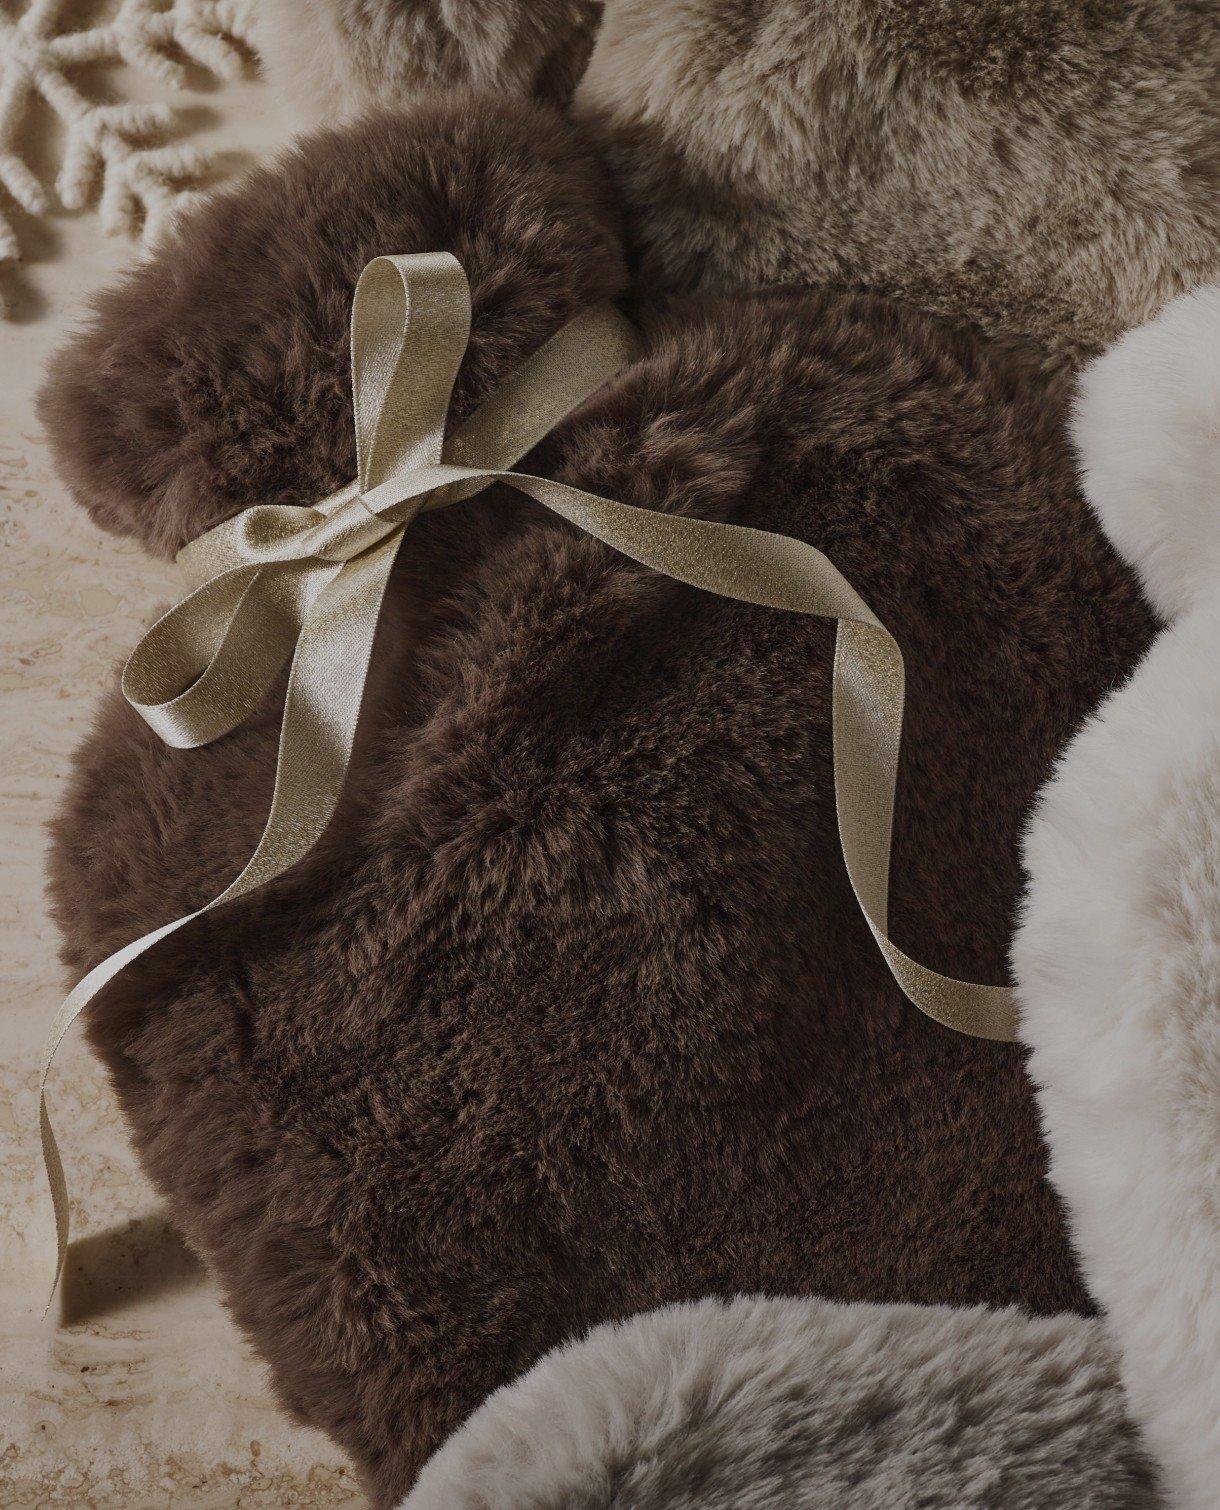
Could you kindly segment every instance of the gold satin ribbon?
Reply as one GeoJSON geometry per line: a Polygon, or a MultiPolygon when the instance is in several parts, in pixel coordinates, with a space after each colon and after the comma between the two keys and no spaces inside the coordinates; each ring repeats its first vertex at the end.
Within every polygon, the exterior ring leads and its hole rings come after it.
{"type": "Polygon", "coordinates": [[[68,1193],[45,1099],[50,1062],[77,1014],[130,962],[204,912],[248,893],[285,872],[311,849],[332,818],[344,785],[385,588],[407,527],[416,514],[469,497],[493,482],[505,482],[619,552],[678,581],[741,601],[837,620],[832,696],[834,772],[840,838],[851,885],[890,970],[915,1006],[942,1024],[985,1039],[1013,1040],[1017,1013],[1012,989],[958,981],[929,970],[900,951],[887,936],[889,858],[904,698],[904,664],[897,644],[846,580],[816,547],[771,532],[634,508],[551,480],[507,470],[571,411],[637,356],[636,335],[608,303],[591,308],[563,327],[446,440],[444,430],[451,392],[470,334],[470,297],[462,266],[448,253],[376,257],[362,272],[352,305],[351,340],[358,479],[315,508],[255,505],[189,544],[178,557],[195,589],[147,632],[124,669],[124,696],[170,746],[194,749],[235,728],[255,710],[291,654],[270,816],[242,873],[208,904],[131,942],[92,969],[60,1006],[45,1047],[39,1086],[41,1135],[57,1228],[58,1252],[52,1298],[66,1258],[69,1230],[68,1193]]]}

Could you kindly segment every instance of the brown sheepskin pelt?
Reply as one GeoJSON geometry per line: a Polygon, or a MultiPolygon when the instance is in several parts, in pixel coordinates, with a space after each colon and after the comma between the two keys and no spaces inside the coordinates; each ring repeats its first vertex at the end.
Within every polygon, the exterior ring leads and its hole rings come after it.
{"type": "Polygon", "coordinates": [[[384,251],[448,249],[462,261],[470,281],[475,320],[469,357],[456,393],[457,414],[465,412],[538,343],[585,304],[623,291],[625,280],[615,200],[585,147],[546,110],[452,90],[431,95],[402,120],[384,116],[345,134],[320,135],[196,217],[170,255],[155,259],[100,299],[92,328],[51,365],[39,408],[61,474],[101,527],[136,536],[155,553],[172,556],[188,540],[250,503],[310,503],[355,474],[355,434],[344,414],[351,384],[348,330],[352,292],[365,261],[384,251]]]}
{"type": "Polygon", "coordinates": [[[577,112],[594,124],[626,198],[645,283],[683,289],[757,287],[779,281],[827,283],[882,292],[1002,336],[1028,339],[1060,359],[1099,349],[1186,288],[1220,278],[1220,4],[1213,0],[781,0],[608,0],[596,47],[576,97],[577,112]]]}
{"type": "MultiPolygon", "coordinates": [[[[347,801],[319,848],[280,882],[176,935],[126,973],[89,1013],[89,1036],[114,1075],[145,1167],[211,1265],[287,1403],[347,1447],[380,1506],[404,1493],[427,1454],[493,1390],[590,1325],[685,1299],[747,1291],[877,1300],[1086,1310],[1018,1049],[962,1037],[921,1017],[892,983],[851,896],[836,837],[829,745],[830,627],[700,594],[636,566],[508,493],[492,492],[412,524],[393,583],[347,801]]],[[[1060,392],[969,337],[871,296],[813,292],[690,302],[644,316],[646,356],[548,438],[528,466],[638,506],[766,526],[819,544],[904,645],[911,694],[896,827],[892,921],[898,943],[942,971],[1002,980],[1020,885],[1017,837],[1036,790],[1076,724],[1148,646],[1153,619],[1082,501],[1063,439],[1060,392]]],[[[61,357],[44,411],[67,474],[98,519],[164,551],[246,503],[314,500],[353,472],[345,323],[357,270],[373,252],[452,249],[474,285],[474,335],[459,410],[582,304],[622,287],[611,209],[586,152],[542,113],[470,97],[312,140],[288,167],[219,202],[99,308],[95,327],[61,357]]],[[[278,711],[188,754],[163,747],[114,694],[82,751],[54,840],[54,895],[73,971],[217,893],[252,851],[270,799],[278,711]]]]}

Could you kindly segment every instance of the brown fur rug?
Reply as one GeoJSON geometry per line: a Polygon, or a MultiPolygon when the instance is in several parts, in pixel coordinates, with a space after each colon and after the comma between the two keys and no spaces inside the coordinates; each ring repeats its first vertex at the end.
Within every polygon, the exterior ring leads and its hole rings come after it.
{"type": "MultiPolygon", "coordinates": [[[[678,1301],[745,1290],[855,1299],[1086,1309],[1019,1050],[957,1036],[918,1015],[892,983],[855,906],[838,850],[830,773],[828,627],[716,599],[653,575],[498,491],[412,525],[379,639],[361,745],[342,812],[316,852],[276,885],[181,932],[128,971],[89,1014],[89,1033],[119,1087],[146,1168],[212,1266],[286,1402],[349,1449],[379,1505],[402,1495],[427,1455],[491,1392],[589,1324],[678,1301]]],[[[907,653],[909,713],[897,815],[891,924],[898,943],[941,971],[1002,979],[1020,886],[1017,836],[1037,790],[1074,727],[1147,648],[1154,619],[1078,493],[1057,387],[976,340],[873,296],[804,291],[642,310],[646,356],[539,448],[529,467],[637,505],[759,525],[815,541],[861,591],[907,653]]],[[[452,249],[474,288],[474,340],[459,383],[459,413],[572,312],[625,284],[610,200],[585,147],[542,110],[456,96],[311,141],[286,165],[216,202],[114,293],[54,369],[43,412],[65,472],[97,519],[164,552],[246,504],[315,501],[354,473],[346,324],[356,273],[374,252],[452,249]]],[[[73,971],[218,892],[253,849],[270,795],[278,709],[204,750],[165,749],[114,694],[85,744],[54,840],[54,893],[73,971]]]]}

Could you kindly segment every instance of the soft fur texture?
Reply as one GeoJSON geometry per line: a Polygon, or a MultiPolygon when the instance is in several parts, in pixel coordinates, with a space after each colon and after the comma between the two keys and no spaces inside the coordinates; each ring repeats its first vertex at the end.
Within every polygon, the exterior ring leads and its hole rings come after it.
{"type": "Polygon", "coordinates": [[[1154,324],[1132,334],[1084,375],[1075,428],[1090,493],[1108,532],[1138,567],[1154,599],[1178,617],[1128,684],[1112,696],[1072,744],[1043,798],[1028,836],[1029,902],[1014,954],[1023,1005],[1023,1027],[1052,1149],[1052,1176],[1067,1201],[1092,1288],[1107,1310],[1134,1409],[1165,1467],[1175,1503],[1187,1510],[1215,1510],[1220,1473],[1220,863],[1220,288],[1177,300],[1154,324]]]}
{"type": "Polygon", "coordinates": [[[96,321],[49,369],[39,409],[61,473],[101,528],[137,536],[154,553],[173,556],[187,541],[251,502],[310,504],[355,474],[355,441],[349,417],[350,363],[348,328],[352,290],[365,261],[379,252],[444,249],[461,259],[471,285],[475,330],[455,405],[462,414],[538,342],[584,304],[623,291],[626,281],[614,200],[585,148],[549,111],[452,90],[431,95],[402,120],[385,114],[354,132],[319,135],[192,220],[171,253],[148,262],[98,301],[96,321]]]}
{"type": "Polygon", "coordinates": [[[581,114],[598,124],[605,151],[626,196],[647,285],[720,288],[794,281],[871,288],[1063,355],[1097,350],[1173,295],[1220,272],[1220,9],[1215,0],[743,0],[608,0],[600,36],[576,99],[581,114]]]}
{"type": "MultiPolygon", "coordinates": [[[[363,739],[342,812],[316,852],[276,885],[176,936],[124,974],[88,1014],[91,1037],[111,1068],[147,1169],[215,1270],[288,1403],[347,1446],[379,1505],[401,1496],[426,1456],[491,1391],[591,1324],[677,1301],[741,1290],[1055,1310],[1088,1306],[1051,1188],[1020,1051],[944,1031],[904,1003],[858,914],[838,852],[829,759],[829,627],[679,588],[494,491],[414,524],[380,635],[363,739]]],[[[646,319],[648,355],[539,448],[533,467],[635,504],[769,526],[822,545],[905,646],[911,696],[897,817],[891,923],[899,943],[938,968],[981,979],[1002,977],[1019,884],[1017,836],[1037,789],[1076,723],[1147,649],[1153,618],[1076,490],[1058,391],[962,335],[872,297],[819,293],[691,303],[646,319]]],[[[165,550],[244,504],[324,496],[353,472],[345,330],[355,272],[373,252],[449,247],[465,260],[476,292],[474,344],[460,383],[459,411],[575,307],[622,285],[604,194],[585,155],[537,111],[471,98],[314,140],[286,169],[217,204],[99,308],[97,324],[60,360],[45,411],[65,467],[99,520],[165,550]]],[[[254,847],[271,789],[276,710],[202,751],[168,750],[114,697],[83,750],[55,839],[53,889],[74,970],[216,893],[254,847]]]]}
{"type": "Polygon", "coordinates": [[[600,0],[257,0],[252,16],[256,42],[272,88],[293,106],[303,124],[335,123],[377,106],[401,105],[431,87],[465,85],[566,102],[586,64],[601,11],[600,0]]]}
{"type": "Polygon", "coordinates": [[[1220,286],[1207,286],[1174,301],[1158,319],[1128,334],[1111,352],[1081,373],[1074,409],[1074,438],[1082,461],[1087,491],[1117,549],[1136,567],[1149,598],[1164,618],[1176,618],[1194,605],[1214,597],[1220,578],[1220,286]]]}
{"type": "Polygon", "coordinates": [[[401,1510],[829,1510],[916,1506],[924,1510],[1147,1510],[1158,1502],[1152,1471],[1126,1418],[1114,1360],[1099,1322],[1068,1316],[1032,1320],[1017,1312],[742,1298],[676,1306],[596,1329],[587,1338],[551,1353],[523,1378],[495,1393],[431,1460],[401,1510]]]}

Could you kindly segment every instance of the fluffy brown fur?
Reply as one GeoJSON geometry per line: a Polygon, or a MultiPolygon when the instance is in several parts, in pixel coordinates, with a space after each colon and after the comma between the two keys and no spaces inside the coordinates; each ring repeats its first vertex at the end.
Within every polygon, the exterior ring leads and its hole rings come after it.
{"type": "Polygon", "coordinates": [[[340,422],[350,387],[348,324],[352,291],[365,261],[383,251],[450,250],[462,261],[471,284],[476,330],[456,400],[460,413],[535,345],[539,329],[552,330],[582,304],[622,291],[625,281],[615,202],[586,148],[549,111],[474,92],[431,94],[403,118],[382,116],[349,133],[321,134],[191,220],[171,253],[141,268],[98,300],[93,326],[50,367],[39,408],[60,472],[102,528],[137,535],[154,553],[172,555],[189,539],[250,502],[309,503],[354,475],[355,449],[351,424],[340,422]]]}
{"type": "Polygon", "coordinates": [[[306,123],[332,123],[378,105],[403,104],[428,87],[469,85],[558,102],[567,101],[588,60],[601,10],[600,0],[259,0],[252,13],[256,43],[272,87],[306,123]]]}
{"type": "Polygon", "coordinates": [[[873,289],[1070,357],[1106,344],[1184,288],[1220,276],[1220,5],[1211,0],[761,0],[608,0],[597,46],[576,98],[580,112],[594,122],[627,200],[648,286],[722,288],[794,281],[873,289]]]}
{"type": "MultiPolygon", "coordinates": [[[[361,747],[342,811],[317,851],[275,886],[166,941],[89,1012],[89,1032],[118,1085],[145,1166],[211,1264],[289,1404],[347,1447],[380,1505],[403,1493],[424,1458],[488,1393],[589,1324],[683,1299],[746,1290],[857,1299],[1085,1308],[1018,1049],[961,1038],[919,1016],[890,980],[853,902],[837,845],[828,753],[829,628],[700,594],[648,573],[511,496],[491,493],[413,525],[383,627],[361,747]]],[[[1002,978],[1019,885],[1018,828],[1073,726],[1148,645],[1152,618],[1077,492],[1056,392],[962,335],[872,297],[824,292],[689,303],[647,320],[648,355],[539,448],[533,467],[634,504],[777,528],[823,546],[897,636],[908,654],[911,701],[897,818],[892,923],[899,943],[943,971],[1002,978]]],[[[537,115],[469,101],[318,139],[286,171],[225,200],[100,306],[97,326],[61,359],[45,413],[69,472],[98,518],[166,549],[241,504],[325,494],[353,469],[344,328],[355,271],[372,252],[448,246],[465,259],[475,288],[475,337],[461,384],[464,405],[568,312],[622,278],[603,196],[586,157],[537,115]]],[[[53,848],[54,895],[74,970],[216,893],[251,852],[270,797],[276,710],[203,751],[169,751],[113,696],[81,753],[53,848]]]]}

